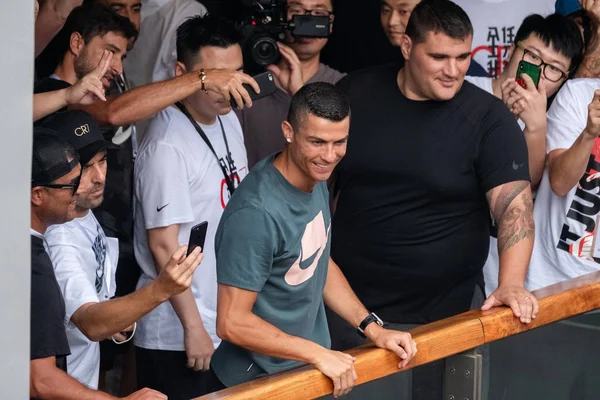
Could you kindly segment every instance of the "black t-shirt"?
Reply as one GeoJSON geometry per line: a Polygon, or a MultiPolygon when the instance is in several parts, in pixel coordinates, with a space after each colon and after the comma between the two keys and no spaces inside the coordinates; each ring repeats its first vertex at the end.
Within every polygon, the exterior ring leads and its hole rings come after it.
{"type": "Polygon", "coordinates": [[[412,101],[405,97],[397,86],[397,66],[383,66],[352,73],[337,85],[348,95],[351,107],[351,125],[347,153],[336,170],[337,178],[335,189],[339,196],[332,224],[332,257],[341,268],[355,292],[368,308],[390,323],[426,323],[467,311],[488,253],[489,243],[489,208],[485,197],[486,191],[508,182],[529,179],[527,146],[518,124],[502,102],[491,95],[466,82],[456,96],[450,101],[412,101]]]}
{"type": "Polygon", "coordinates": [[[55,276],[51,261],[44,248],[43,242],[41,238],[31,235],[31,303],[30,328],[31,332],[30,355],[31,360],[56,356],[56,366],[66,372],[67,371],[66,356],[70,354],[70,350],[65,329],[65,307],[64,300],[55,276]]]}
{"type": "MultiPolygon", "coordinates": [[[[48,77],[41,80],[35,84],[34,89],[34,94],[43,93],[59,90],[67,88],[71,86],[71,84],[65,81],[48,77]]],[[[49,117],[49,115],[36,121],[34,125],[38,125],[42,124],[45,119],[49,117]]],[[[62,112],[67,110],[67,107],[64,107],[56,112],[62,112]]]]}

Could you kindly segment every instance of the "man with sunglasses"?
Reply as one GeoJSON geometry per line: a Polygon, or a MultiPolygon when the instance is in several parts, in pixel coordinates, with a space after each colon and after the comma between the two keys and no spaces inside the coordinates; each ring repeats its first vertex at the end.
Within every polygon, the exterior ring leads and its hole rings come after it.
{"type": "MultiPolygon", "coordinates": [[[[335,84],[346,75],[321,63],[321,52],[329,40],[324,38],[293,37],[288,33],[285,40],[285,44],[280,43],[281,61],[276,65],[271,65],[266,68],[275,75],[278,89],[273,95],[260,100],[251,108],[246,108],[237,112],[243,129],[248,158],[249,167],[252,168],[257,162],[274,153],[282,150],[285,145],[281,132],[281,124],[286,118],[291,102],[292,97],[305,83],[322,82],[335,84]]],[[[296,15],[329,16],[333,28],[334,17],[332,0],[289,0],[287,4],[287,18],[291,20],[296,15]]]]}
{"type": "MultiPolygon", "coordinates": [[[[524,19],[515,37],[515,43],[511,44],[509,61],[501,74],[498,78],[466,77],[473,84],[503,100],[512,113],[518,120],[527,143],[529,156],[529,166],[532,187],[536,187],[540,181],[546,164],[546,121],[547,99],[555,94],[579,64],[583,50],[583,42],[578,28],[575,22],[559,14],[553,14],[546,17],[537,14],[533,14],[524,19]],[[528,74],[519,74],[519,65],[523,62],[539,68],[539,82],[537,86],[528,74]]],[[[492,234],[488,259],[484,268],[485,292],[490,295],[498,286],[499,258],[497,248],[496,229],[492,229],[492,234]]]]}
{"type": "Polygon", "coordinates": [[[116,341],[128,340],[125,331],[131,331],[136,321],[167,299],[187,289],[191,282],[191,277],[202,256],[198,250],[186,259],[184,247],[176,251],[155,283],[130,295],[112,300],[115,290],[115,275],[119,250],[117,239],[107,237],[91,210],[99,206],[103,201],[107,167],[107,149],[113,146],[103,138],[100,128],[91,115],[83,111],[72,110],[53,115],[43,123],[43,127],[51,129],[59,136],[69,141],[77,150],[81,166],[81,182],[74,205],[74,219],[68,223],[52,225],[45,232],[46,245],[65,304],[64,322],[71,353],[67,361],[67,370],[70,375],[90,388],[97,389],[100,358],[99,341],[112,337],[116,341]]]}
{"type": "MultiPolygon", "coordinates": [[[[67,374],[67,357],[70,353],[69,343],[65,331],[65,304],[53,269],[53,265],[45,249],[45,234],[51,225],[67,223],[76,216],[76,204],[79,194],[79,183],[81,176],[81,167],[78,154],[69,142],[56,135],[55,131],[44,128],[35,128],[33,142],[31,190],[31,279],[30,398],[57,399],[77,399],[110,400],[116,398],[107,394],[90,389],[67,374]]],[[[163,400],[167,397],[151,389],[143,389],[127,398],[131,400],[163,400]]]]}

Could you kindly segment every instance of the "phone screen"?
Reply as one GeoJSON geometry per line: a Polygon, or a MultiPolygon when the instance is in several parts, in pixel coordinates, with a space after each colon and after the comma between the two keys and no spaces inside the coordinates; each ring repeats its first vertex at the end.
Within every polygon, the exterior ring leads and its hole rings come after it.
{"type": "Polygon", "coordinates": [[[518,67],[516,79],[517,83],[524,88],[526,88],[525,81],[521,78],[522,74],[526,74],[531,77],[536,87],[538,86],[541,75],[541,67],[524,61],[520,61],[518,67]]]}
{"type": "Polygon", "coordinates": [[[205,240],[207,232],[208,223],[209,222],[205,221],[196,225],[191,229],[187,252],[188,257],[192,251],[197,247],[201,247],[203,252],[204,248],[205,240]]]}

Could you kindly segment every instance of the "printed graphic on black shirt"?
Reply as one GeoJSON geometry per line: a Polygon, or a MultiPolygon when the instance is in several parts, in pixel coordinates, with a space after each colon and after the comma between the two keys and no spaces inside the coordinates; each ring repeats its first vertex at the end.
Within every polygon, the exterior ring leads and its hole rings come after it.
{"type": "Polygon", "coordinates": [[[98,234],[95,239],[92,248],[96,260],[98,264],[96,271],[95,282],[95,288],[98,295],[101,291],[103,286],[105,270],[106,252],[107,244],[103,234],[102,235],[101,226],[97,226],[98,234]]]}
{"type": "Polygon", "coordinates": [[[563,225],[557,247],[568,252],[577,257],[600,263],[600,243],[597,243],[597,235],[598,216],[600,212],[600,162],[600,139],[596,138],[594,147],[590,156],[586,171],[580,180],[578,185],[572,202],[566,217],[566,221],[563,225]]]}

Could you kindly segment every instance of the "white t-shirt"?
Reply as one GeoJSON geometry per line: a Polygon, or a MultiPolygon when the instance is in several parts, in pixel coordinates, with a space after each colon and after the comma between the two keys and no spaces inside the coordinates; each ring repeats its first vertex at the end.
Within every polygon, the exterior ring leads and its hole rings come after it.
{"type": "MultiPolygon", "coordinates": [[[[489,254],[483,269],[486,296],[489,296],[498,286],[499,262],[499,256],[497,246],[497,238],[490,236],[490,243],[489,254]]],[[[465,79],[474,85],[493,95],[493,78],[487,77],[475,77],[467,76],[465,79]]],[[[523,121],[519,119],[518,122],[522,130],[526,127],[523,121]]]]}
{"type": "Polygon", "coordinates": [[[555,0],[455,0],[456,3],[464,9],[470,18],[474,28],[473,49],[473,59],[487,70],[490,76],[495,77],[503,71],[509,49],[523,20],[530,14],[539,14],[545,16],[554,12],[555,0]]]}
{"type": "Polygon", "coordinates": [[[48,253],[52,261],[57,281],[64,297],[66,314],[65,318],[66,332],[72,354],[67,357],[67,370],[69,374],[83,384],[93,389],[97,389],[99,376],[100,352],[99,343],[90,341],[71,321],[72,315],[85,303],[96,303],[108,300],[114,295],[116,287],[115,276],[118,259],[118,239],[107,237],[91,211],[84,217],[75,219],[67,223],[49,227],[44,235],[48,253]]]}
{"type": "MultiPolygon", "coordinates": [[[[215,156],[183,113],[173,107],[169,107],[158,114],[152,121],[141,143],[135,166],[135,227],[134,244],[136,259],[143,272],[138,283],[138,288],[147,284],[157,276],[156,269],[147,242],[147,229],[180,224],[178,241],[181,246],[188,243],[190,231],[193,226],[204,221],[208,221],[208,229],[204,249],[204,260],[195,272],[192,283],[192,290],[204,325],[216,348],[221,341],[216,334],[216,308],[217,288],[214,238],[220,218],[229,199],[229,194],[223,173],[215,156]]],[[[134,345],[147,349],[184,351],[183,327],[169,301],[162,304],[139,321],[134,345]]],[[[248,174],[247,158],[241,126],[233,111],[221,118],[225,130],[229,148],[237,170],[238,182],[248,174]]],[[[218,120],[212,127],[200,124],[221,160],[226,156],[226,147],[218,120]]]]}
{"type": "MultiPolygon", "coordinates": [[[[565,196],[558,196],[552,192],[547,171],[545,172],[538,190],[534,208],[535,228],[535,243],[526,283],[527,289],[532,290],[550,285],[598,270],[600,266],[600,250],[600,242],[595,239],[600,213],[600,140],[597,138],[585,173],[577,185],[565,196]]],[[[584,130],[587,123],[588,107],[596,90],[600,89],[600,79],[576,79],[567,81],[556,97],[548,113],[547,153],[557,149],[569,149],[584,130]]]]}
{"type": "Polygon", "coordinates": [[[176,58],[176,29],[188,18],[197,15],[204,15],[207,11],[205,7],[196,0],[152,0],[142,6],[142,17],[139,35],[132,50],[128,54],[123,63],[130,84],[134,87],[165,80],[174,77],[174,73],[176,58]]]}

